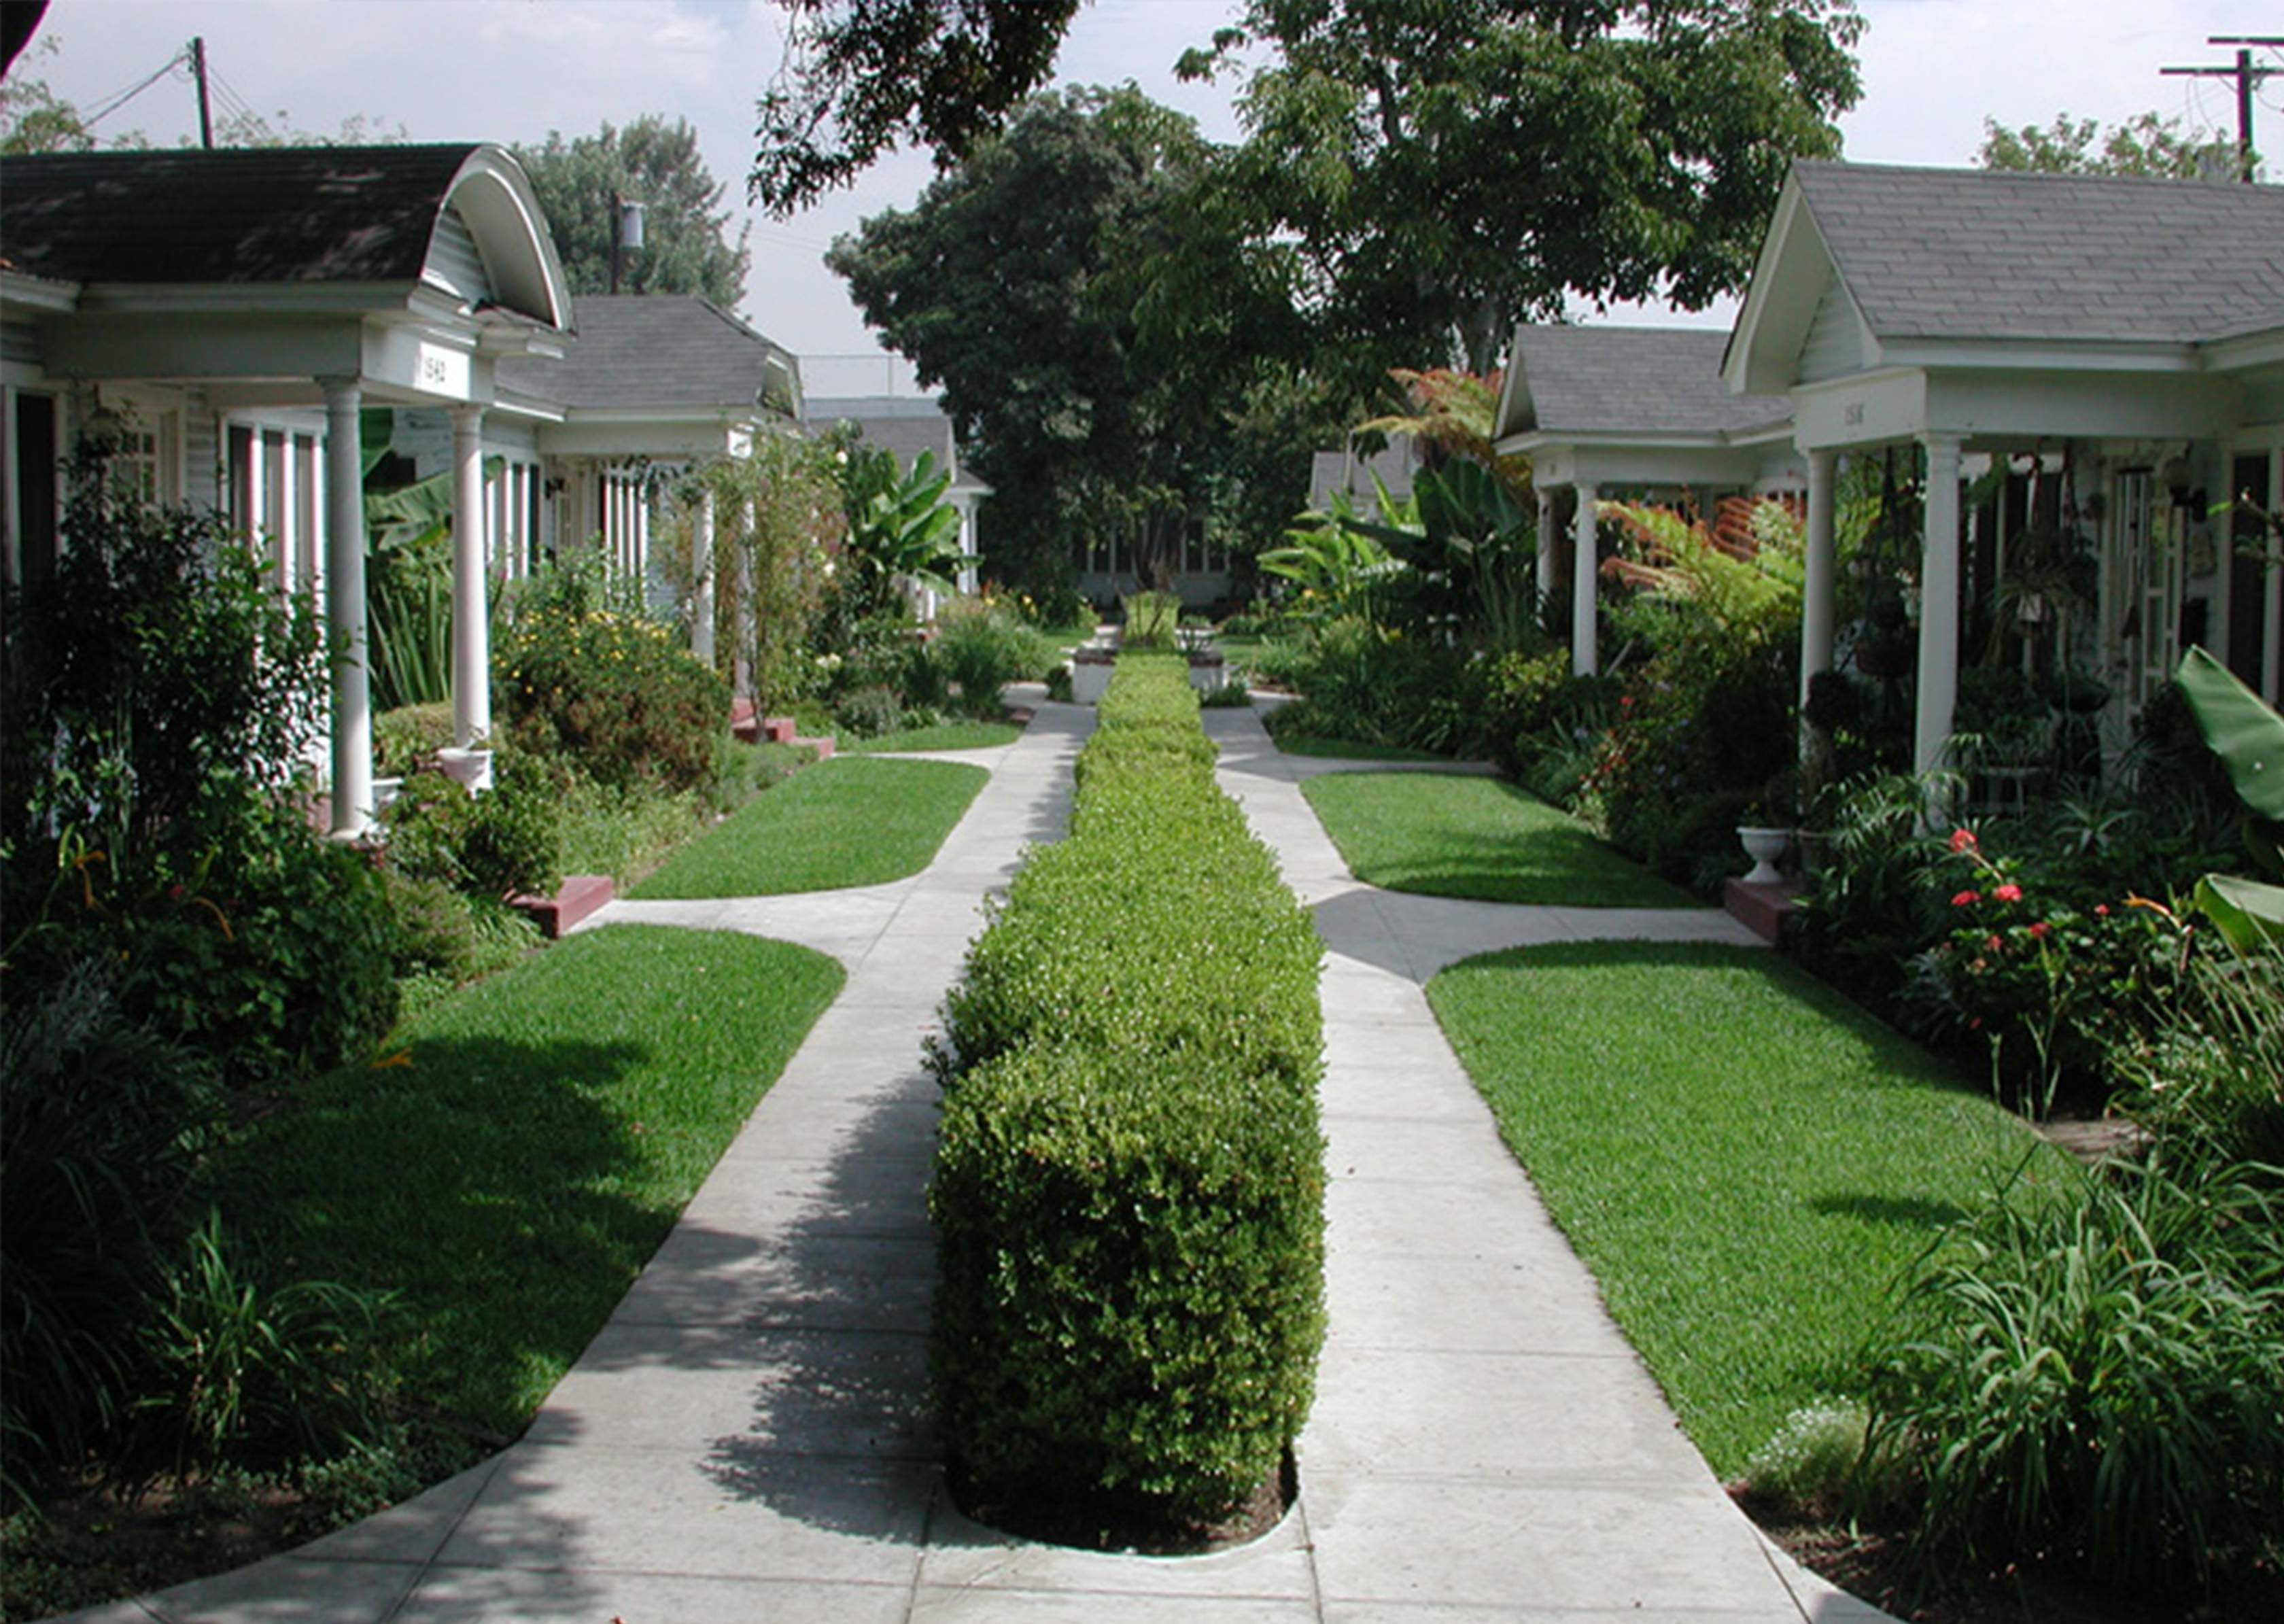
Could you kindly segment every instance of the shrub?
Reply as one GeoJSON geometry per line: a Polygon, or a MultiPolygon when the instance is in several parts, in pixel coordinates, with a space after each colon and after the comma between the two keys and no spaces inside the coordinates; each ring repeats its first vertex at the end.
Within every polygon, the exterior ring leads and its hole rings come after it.
{"type": "Polygon", "coordinates": [[[1478,754],[1486,742],[1482,722],[1482,662],[1460,648],[1404,635],[1359,616],[1341,616],[1313,626],[1297,645],[1277,646],[1260,665],[1263,675],[1299,689],[1301,699],[1271,714],[1273,731],[1460,755],[1478,754]]]}
{"type": "Polygon", "coordinates": [[[932,1334],[942,1424],[966,1474],[988,1494],[1014,1492],[1028,1502],[1122,1506],[1156,1523],[1208,1522],[1241,1503],[1266,1479],[1305,1418],[1321,1327],[1321,1146],[1310,1099],[1280,1077],[1232,1078],[1214,1055],[1122,1047],[1107,1050],[1032,1046],[969,1071],[948,1098],[932,1200],[945,1285],[932,1334]]]}
{"type": "Polygon", "coordinates": [[[552,894],[562,878],[562,836],[559,795],[541,764],[513,752],[495,757],[495,786],[484,794],[472,795],[458,783],[436,772],[418,773],[405,782],[395,802],[384,813],[388,866],[409,878],[435,880],[473,896],[497,898],[518,893],[552,894]]]}
{"type": "Polygon", "coordinates": [[[1045,636],[1005,605],[980,599],[949,599],[938,611],[936,636],[930,647],[930,658],[950,688],[957,688],[958,707],[969,715],[989,718],[998,714],[1000,691],[1008,682],[1041,679],[1058,662],[1059,652],[1045,636]]]}
{"type": "Polygon", "coordinates": [[[145,1339],[155,1372],[154,1386],[139,1400],[137,1419],[153,1453],[163,1450],[175,1474],[222,1461],[257,1469],[323,1461],[384,1444],[394,1435],[385,1408],[389,1388],[378,1353],[379,1327],[394,1305],[391,1297],[325,1282],[299,1282],[274,1288],[257,1284],[230,1253],[218,1214],[210,1210],[188,1237],[187,1255],[170,1279],[145,1339]]]}
{"type": "Polygon", "coordinates": [[[874,738],[894,732],[902,725],[906,713],[896,690],[881,685],[872,685],[853,690],[836,702],[834,718],[842,729],[858,738],[874,738]]]}
{"type": "Polygon", "coordinates": [[[1905,1299],[1903,1332],[1876,1358],[1871,1455],[1915,1476],[1922,1490],[1914,1534],[1924,1550],[2002,1562],[2048,1550],[2075,1556],[2110,1580],[2208,1581],[2272,1558],[2284,1534],[2284,1212],[2275,1168],[2228,1167],[2169,1141],[2139,1162],[2112,1163],[2045,1199],[2015,1191],[1965,1226],[1905,1299]]]}
{"type": "Polygon", "coordinates": [[[950,1449],[983,1502],[1064,1506],[1176,1533],[1228,1512],[1269,1477],[1307,1412],[1322,1331],[1322,1144],[1314,1113],[1321,1049],[1315,934],[1235,806],[1218,792],[1181,660],[1123,659],[1080,762],[1071,835],[1031,855],[947,1002],[948,1045],[936,1057],[948,1094],[931,1208],[938,1230],[941,1284],[930,1357],[937,1401],[950,1449]]]}
{"type": "Polygon", "coordinates": [[[126,1414],[135,1390],[134,1331],[178,1230],[175,1212],[198,1158],[223,1120],[222,1096],[199,1058],[122,1016],[112,986],[116,972],[102,959],[83,959],[35,990],[12,982],[0,1053],[0,1260],[8,1286],[0,1317],[0,1503],[27,1497],[43,1477],[72,1467],[126,1414]]]}
{"type": "Polygon", "coordinates": [[[518,613],[500,639],[494,656],[494,698],[505,735],[517,750],[556,756],[597,782],[615,786],[645,784],[672,791],[704,788],[716,765],[720,738],[727,730],[730,693],[719,677],[676,644],[669,628],[631,613],[541,600],[518,613]]]}
{"type": "Polygon", "coordinates": [[[1174,648],[1181,612],[1181,600],[1176,593],[1144,590],[1125,596],[1122,600],[1124,617],[1120,646],[1137,651],[1167,651],[1174,648]]]}
{"type": "Polygon", "coordinates": [[[374,720],[375,770],[383,777],[405,777],[436,768],[440,750],[452,744],[454,730],[452,707],[449,702],[403,706],[379,714],[374,720]]]}

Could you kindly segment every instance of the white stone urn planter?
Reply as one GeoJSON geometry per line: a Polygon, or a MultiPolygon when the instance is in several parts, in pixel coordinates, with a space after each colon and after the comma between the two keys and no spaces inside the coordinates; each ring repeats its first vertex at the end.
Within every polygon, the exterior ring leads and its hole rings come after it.
{"type": "Polygon", "coordinates": [[[488,747],[475,746],[464,748],[447,746],[440,749],[438,754],[441,771],[473,794],[483,793],[494,785],[493,751],[488,747]]]}
{"type": "Polygon", "coordinates": [[[1792,832],[1789,829],[1766,826],[1740,825],[1736,832],[1746,854],[1754,860],[1754,867],[1743,878],[1747,885],[1781,884],[1784,877],[1779,866],[1790,843],[1792,832]]]}

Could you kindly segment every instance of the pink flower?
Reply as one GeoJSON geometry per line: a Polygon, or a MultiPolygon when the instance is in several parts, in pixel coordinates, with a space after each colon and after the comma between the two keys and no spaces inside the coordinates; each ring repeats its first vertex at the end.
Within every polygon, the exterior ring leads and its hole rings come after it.
{"type": "Polygon", "coordinates": [[[1997,886],[1992,894],[1998,901],[2007,902],[2018,902],[2022,899],[2022,892],[2018,885],[2009,882],[1997,886]]]}
{"type": "Polygon", "coordinates": [[[1972,905],[1981,900],[1978,893],[1971,889],[1959,892],[1952,899],[1952,905],[1955,907],[1964,907],[1972,905]]]}
{"type": "Polygon", "coordinates": [[[2094,912],[2097,917],[2109,917],[2110,910],[2107,904],[2100,904],[2096,906],[2094,912]]]}
{"type": "Polygon", "coordinates": [[[2029,933],[2033,939],[2043,940],[2051,933],[2051,925],[2042,921],[2030,925],[2029,933]]]}
{"type": "Polygon", "coordinates": [[[1962,827],[1952,832],[1949,842],[1949,849],[1953,855],[1974,849],[1977,844],[1976,838],[1971,830],[1962,827]]]}
{"type": "Polygon", "coordinates": [[[2003,951],[2004,944],[2002,938],[1993,933],[1986,939],[1985,946],[1987,951],[1995,954],[2003,951]]]}

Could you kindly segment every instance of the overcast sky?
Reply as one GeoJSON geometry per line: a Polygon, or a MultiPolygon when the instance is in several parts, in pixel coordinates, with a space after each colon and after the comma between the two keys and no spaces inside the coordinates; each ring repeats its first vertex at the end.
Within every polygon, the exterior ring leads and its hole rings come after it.
{"type": "MultiPolygon", "coordinates": [[[[52,0],[42,32],[56,52],[27,51],[17,66],[88,110],[157,71],[193,34],[203,37],[220,99],[326,136],[354,117],[415,140],[543,141],[551,129],[574,137],[653,111],[687,119],[739,219],[751,218],[753,263],[745,315],[804,358],[811,394],[877,392],[897,371],[883,360],[856,366],[826,359],[879,351],[821,253],[867,215],[911,203],[931,172],[925,158],[902,153],[880,164],[857,186],[782,224],[743,207],[755,98],[781,57],[784,14],[774,0],[52,0]]],[[[2060,111],[2113,121],[2151,108],[2231,135],[2236,121],[2233,86],[2220,80],[2160,76],[2161,66],[2228,63],[2233,53],[2207,36],[2284,34],[2284,6],[2262,0],[1859,0],[1868,25],[1859,48],[1865,97],[1842,123],[1847,157],[1866,161],[1962,166],[1974,157],[1986,115],[2009,125],[2047,122],[2060,111]]],[[[1176,57],[1230,19],[1237,0],[1091,0],[1079,14],[1059,58],[1059,79],[1072,83],[1138,82],[1146,92],[1195,115],[1210,137],[1235,138],[1230,86],[1180,85],[1171,75],[1176,57]]],[[[138,129],[160,144],[195,137],[197,107],[186,71],[143,91],[97,127],[100,135],[138,129]]],[[[2284,76],[2264,84],[2255,114],[2257,144],[2284,152],[2284,76]]],[[[1672,318],[1725,325],[1728,310],[1672,318]]]]}

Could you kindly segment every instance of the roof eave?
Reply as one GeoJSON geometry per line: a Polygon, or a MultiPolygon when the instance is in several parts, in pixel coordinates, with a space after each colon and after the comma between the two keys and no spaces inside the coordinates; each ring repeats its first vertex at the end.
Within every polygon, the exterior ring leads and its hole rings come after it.
{"type": "Polygon", "coordinates": [[[0,305],[41,314],[66,314],[77,308],[82,293],[82,283],[56,279],[0,266],[0,305]]]}

